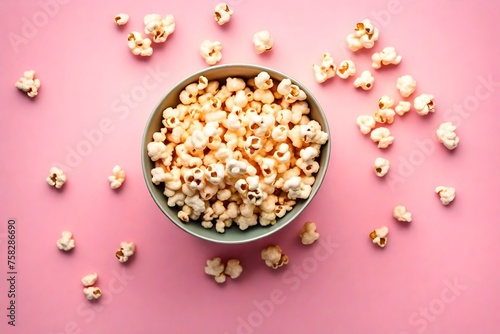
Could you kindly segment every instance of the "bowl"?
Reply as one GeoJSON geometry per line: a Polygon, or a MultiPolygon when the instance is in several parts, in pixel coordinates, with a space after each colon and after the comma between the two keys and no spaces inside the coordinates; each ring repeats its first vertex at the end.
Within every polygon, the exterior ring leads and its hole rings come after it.
{"type": "Polygon", "coordinates": [[[199,76],[204,76],[210,81],[216,80],[221,82],[228,77],[237,77],[248,79],[256,76],[263,71],[268,72],[275,83],[279,83],[283,78],[288,78],[306,93],[310,111],[309,117],[317,121],[330,138],[329,128],[327,119],[320,105],[311,92],[296,80],[287,75],[275,70],[261,66],[248,64],[228,64],[210,67],[190,75],[172,88],[161,100],[151,114],[146,124],[141,149],[143,174],[148,189],[154,201],[168,219],[181,229],[192,235],[205,240],[218,243],[231,244],[245,243],[263,238],[272,234],[287,226],[291,222],[304,210],[313,199],[322,184],[328,168],[331,144],[329,140],[321,146],[320,155],[316,160],[320,166],[319,171],[315,175],[316,179],[309,197],[303,200],[299,199],[293,209],[285,214],[282,218],[277,218],[276,224],[269,226],[262,226],[258,225],[252,226],[245,230],[241,230],[234,224],[223,233],[218,233],[215,228],[209,229],[204,228],[199,221],[182,222],[178,217],[179,207],[168,207],[167,198],[163,193],[164,187],[163,183],[156,185],[152,182],[151,171],[156,165],[148,156],[147,144],[152,141],[154,132],[161,131],[163,110],[169,107],[173,107],[180,103],[179,94],[189,83],[198,82],[199,76]]]}

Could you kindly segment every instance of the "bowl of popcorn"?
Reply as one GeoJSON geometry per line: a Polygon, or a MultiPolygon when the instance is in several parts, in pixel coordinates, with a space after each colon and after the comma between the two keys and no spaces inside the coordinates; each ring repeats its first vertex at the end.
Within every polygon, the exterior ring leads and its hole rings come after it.
{"type": "Polygon", "coordinates": [[[149,191],[157,205],[172,222],[183,230],[202,239],[215,242],[236,244],[256,240],[272,234],[288,225],[306,208],[320,188],[328,168],[330,153],[329,129],[327,119],[318,102],[307,88],[288,76],[275,70],[257,65],[229,64],[210,67],[190,75],[172,88],[162,99],[153,111],[146,125],[142,147],[142,162],[144,178],[149,191]]]}

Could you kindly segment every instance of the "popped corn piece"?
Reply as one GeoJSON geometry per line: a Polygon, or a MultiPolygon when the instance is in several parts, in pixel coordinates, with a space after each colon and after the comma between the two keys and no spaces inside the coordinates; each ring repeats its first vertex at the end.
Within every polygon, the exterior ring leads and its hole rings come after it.
{"type": "Polygon", "coordinates": [[[67,177],[62,170],[56,167],[51,167],[50,172],[49,170],[49,175],[46,179],[46,180],[49,185],[59,189],[64,185],[67,180],[67,177]]]}
{"type": "Polygon", "coordinates": [[[426,115],[431,112],[435,112],[434,101],[434,96],[431,94],[421,94],[414,99],[414,107],[417,113],[422,116],[426,115]]]}
{"type": "Polygon", "coordinates": [[[260,72],[254,79],[255,86],[259,89],[264,89],[262,90],[270,89],[272,86],[273,88],[273,81],[270,76],[268,72],[262,71],[264,72],[260,72]]]}
{"type": "Polygon", "coordinates": [[[128,261],[129,257],[133,255],[135,251],[135,247],[136,247],[134,242],[126,242],[124,241],[120,243],[120,247],[121,248],[116,251],[115,255],[119,262],[123,263],[128,261]]]}
{"type": "Polygon", "coordinates": [[[369,70],[366,70],[362,72],[360,76],[356,78],[354,82],[354,86],[357,88],[361,88],[364,90],[368,90],[372,89],[375,79],[369,70]]]}
{"type": "Polygon", "coordinates": [[[376,125],[376,121],[373,115],[362,115],[358,117],[356,123],[358,126],[362,134],[367,134],[371,132],[375,127],[376,125]]]}
{"type": "Polygon", "coordinates": [[[403,206],[399,205],[395,207],[393,211],[393,217],[399,221],[404,222],[411,222],[412,220],[412,214],[408,211],[407,211],[405,206],[403,206]]]}
{"type": "Polygon", "coordinates": [[[31,98],[37,96],[39,87],[40,87],[40,81],[37,77],[35,80],[35,72],[34,70],[30,70],[24,72],[22,77],[16,82],[15,87],[24,92],[31,98]]]}
{"type": "Polygon", "coordinates": [[[416,82],[414,78],[412,76],[408,75],[404,75],[397,78],[396,87],[399,91],[402,97],[408,97],[412,94],[413,94],[416,89],[416,82]]]}
{"type": "Polygon", "coordinates": [[[112,189],[116,189],[120,188],[125,180],[126,173],[119,165],[115,165],[112,171],[113,175],[108,177],[108,180],[112,189]]]}
{"type": "Polygon", "coordinates": [[[443,186],[440,186],[436,187],[435,191],[440,197],[440,199],[443,205],[448,205],[455,199],[456,193],[456,192],[455,188],[451,187],[443,186]]]}
{"type": "Polygon", "coordinates": [[[384,95],[379,99],[378,104],[378,108],[381,109],[385,109],[392,108],[394,104],[394,99],[386,95],[384,95]]]}
{"type": "Polygon", "coordinates": [[[206,261],[205,272],[208,275],[213,276],[216,282],[219,283],[224,283],[226,280],[226,276],[224,272],[225,267],[220,257],[215,257],[206,261]]]}
{"type": "Polygon", "coordinates": [[[281,249],[278,245],[271,245],[261,250],[261,257],[265,262],[266,265],[271,268],[276,269],[284,265],[288,264],[289,260],[287,255],[283,254],[282,250],[281,249]]]}
{"type": "Polygon", "coordinates": [[[375,120],[379,123],[384,124],[384,123],[391,124],[394,122],[394,118],[396,114],[393,108],[385,108],[383,109],[379,109],[374,115],[375,120]]]}
{"type": "Polygon", "coordinates": [[[374,53],[371,58],[372,58],[372,67],[376,69],[380,69],[382,65],[391,65],[389,64],[397,65],[401,62],[402,58],[402,56],[401,55],[397,55],[396,51],[394,47],[385,47],[382,51],[378,53],[374,53]]]}
{"type": "Polygon", "coordinates": [[[400,101],[394,110],[398,115],[402,116],[406,113],[411,109],[411,102],[405,101],[400,101]]]}
{"type": "Polygon", "coordinates": [[[233,10],[229,8],[229,6],[225,3],[220,3],[215,6],[214,13],[214,18],[216,22],[220,25],[222,25],[230,21],[230,19],[233,14],[233,10]]]}
{"type": "Polygon", "coordinates": [[[72,233],[68,231],[63,231],[62,234],[61,232],[62,236],[56,243],[58,249],[65,251],[69,251],[75,247],[75,241],[74,241],[72,233]]]}
{"type": "Polygon", "coordinates": [[[91,286],[92,287],[87,287],[83,289],[83,292],[88,300],[91,300],[100,298],[102,294],[100,288],[91,286]]]}
{"type": "Polygon", "coordinates": [[[150,35],[155,43],[161,43],[165,42],[169,35],[173,33],[175,29],[175,21],[173,15],[166,15],[164,19],[158,14],[148,14],[144,17],[145,33],[150,35]]]}
{"type": "Polygon", "coordinates": [[[240,260],[236,259],[229,259],[226,264],[225,271],[224,269],[224,274],[229,276],[231,279],[235,279],[239,277],[242,273],[243,269],[241,265],[240,260]]]}
{"type": "Polygon", "coordinates": [[[383,227],[377,228],[373,231],[369,235],[372,240],[373,243],[376,244],[382,248],[386,246],[387,242],[387,236],[389,232],[389,228],[385,226],[381,226],[383,227]]]}
{"type": "Polygon", "coordinates": [[[337,67],[329,53],[328,54],[327,52],[322,54],[322,61],[321,65],[319,65],[313,64],[313,71],[315,76],[315,80],[319,83],[322,83],[329,79],[334,77],[335,76],[337,67]]]}
{"type": "Polygon", "coordinates": [[[393,143],[394,139],[394,137],[390,135],[390,130],[384,127],[380,127],[375,129],[371,131],[370,137],[372,141],[378,143],[378,148],[386,148],[391,144],[393,143]]]}
{"type": "Polygon", "coordinates": [[[440,125],[436,132],[438,140],[448,149],[451,150],[455,149],[458,145],[459,141],[459,137],[457,136],[455,132],[456,128],[457,127],[450,122],[445,122],[440,125]]]}
{"type": "Polygon", "coordinates": [[[373,25],[369,19],[366,19],[361,22],[357,23],[353,33],[349,34],[346,38],[346,41],[349,49],[354,52],[362,48],[366,48],[369,49],[373,47],[379,36],[379,32],[377,28],[373,26],[373,25]]]}
{"type": "Polygon", "coordinates": [[[220,61],[222,57],[222,51],[221,53],[222,45],[219,41],[214,41],[206,40],[201,44],[200,49],[200,53],[201,55],[208,65],[214,65],[220,61]]]}
{"type": "Polygon", "coordinates": [[[97,279],[97,273],[92,273],[94,274],[89,274],[85,276],[81,279],[82,284],[86,287],[94,285],[97,279]]]}
{"type": "Polygon", "coordinates": [[[319,237],[319,233],[317,233],[316,228],[316,224],[313,222],[306,222],[301,230],[300,229],[299,235],[301,239],[302,244],[307,245],[314,243],[319,237]]]}
{"type": "Polygon", "coordinates": [[[114,18],[115,23],[120,26],[121,26],[125,25],[128,21],[130,16],[124,13],[119,13],[121,14],[117,14],[114,18]]]}
{"type": "Polygon", "coordinates": [[[274,41],[270,34],[267,30],[256,32],[253,37],[253,42],[256,53],[259,54],[266,52],[271,51],[274,45],[274,41]]]}
{"type": "Polygon", "coordinates": [[[203,90],[207,88],[209,83],[208,79],[204,76],[200,76],[198,80],[197,90],[203,90]]]}
{"type": "Polygon", "coordinates": [[[148,37],[144,38],[140,32],[132,31],[128,36],[128,46],[131,51],[134,55],[147,56],[151,56],[153,52],[153,50],[151,46],[151,41],[148,37]]]}
{"type": "Polygon", "coordinates": [[[346,79],[350,77],[355,75],[356,71],[355,63],[353,61],[349,60],[344,60],[339,64],[337,69],[336,72],[337,76],[343,79],[346,79]]]}
{"type": "Polygon", "coordinates": [[[381,157],[377,157],[374,162],[374,169],[375,173],[378,177],[382,177],[386,175],[389,170],[390,166],[390,164],[389,160],[386,159],[381,157]]]}

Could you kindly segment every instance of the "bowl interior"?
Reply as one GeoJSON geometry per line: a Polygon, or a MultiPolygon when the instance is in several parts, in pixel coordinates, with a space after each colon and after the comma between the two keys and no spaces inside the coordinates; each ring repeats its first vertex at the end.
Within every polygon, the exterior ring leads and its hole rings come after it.
{"type": "Polygon", "coordinates": [[[156,185],[151,182],[151,170],[156,166],[147,153],[147,145],[152,139],[153,133],[159,131],[162,126],[162,111],[168,107],[173,107],[180,103],[179,94],[187,85],[193,82],[197,82],[200,75],[204,76],[210,81],[216,80],[221,82],[228,77],[239,77],[245,79],[257,76],[262,71],[267,71],[276,83],[285,78],[290,78],[294,84],[298,85],[308,96],[307,100],[310,110],[309,117],[319,122],[323,130],[330,135],[327,120],[319,104],[308,89],[292,78],[272,69],[255,65],[233,64],[227,65],[214,66],[192,74],[170,90],[155,108],[147,122],[142,145],[142,164],[144,177],[149,191],[157,205],[170,220],[183,230],[197,237],[210,241],[222,243],[241,243],[256,240],[269,235],[281,229],[297,217],[314,197],[322,183],[328,167],[331,146],[329,140],[322,146],[319,159],[320,168],[316,175],[316,180],[312,188],[312,192],[308,199],[298,201],[294,208],[283,217],[278,219],[274,226],[252,226],[243,231],[234,225],[223,233],[216,232],[214,228],[206,229],[201,226],[200,222],[192,221],[188,223],[184,223],[177,217],[178,207],[168,207],[167,199],[163,193],[164,188],[163,183],[156,185]]]}

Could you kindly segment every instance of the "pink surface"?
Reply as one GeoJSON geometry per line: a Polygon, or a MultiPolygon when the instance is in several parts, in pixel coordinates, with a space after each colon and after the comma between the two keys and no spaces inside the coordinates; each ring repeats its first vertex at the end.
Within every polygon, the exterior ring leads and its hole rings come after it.
{"type": "Polygon", "coordinates": [[[0,34],[3,39],[0,88],[1,111],[0,234],[0,332],[6,333],[489,333],[498,332],[500,228],[497,217],[500,181],[498,149],[499,143],[500,75],[497,50],[499,1],[366,0],[337,2],[294,2],[229,0],[235,13],[230,23],[219,28],[210,13],[217,2],[156,1],[84,2],[45,0],[0,2],[0,34]],[[265,239],[244,245],[219,245],[196,239],[168,222],[151,199],[143,181],[140,158],[141,135],[151,110],[172,85],[191,73],[206,67],[197,50],[204,39],[219,40],[223,43],[223,63],[255,63],[283,71],[309,87],[326,111],[332,134],[331,164],[324,185],[308,209],[292,225],[265,239]],[[411,112],[390,126],[396,142],[387,150],[379,150],[355,125],[356,116],[373,112],[379,97],[386,94],[400,100],[394,84],[397,77],[409,73],[417,79],[417,93],[434,93],[437,112],[425,118],[411,112]],[[320,62],[322,52],[330,52],[337,63],[350,57],[359,70],[370,69],[370,54],[392,45],[404,57],[401,65],[372,71],[377,81],[370,92],[355,90],[350,80],[336,78],[322,85],[315,83],[311,65],[320,62]],[[142,18],[149,13],[174,14],[177,29],[164,45],[158,45],[149,60],[132,56],[126,45],[127,32],[143,29],[142,18]],[[7,221],[14,218],[17,229],[16,327],[7,326],[7,221]],[[374,49],[353,54],[345,48],[344,39],[358,20],[370,17],[381,32],[374,49]],[[240,258],[245,269],[240,279],[219,286],[202,271],[207,257],[240,258]],[[271,243],[278,243],[289,256],[290,265],[275,271],[264,266],[259,249],[271,243]],[[42,83],[38,98],[30,100],[13,86],[24,70],[35,69],[42,83]],[[435,131],[442,121],[452,121],[458,126],[459,148],[451,153],[435,140],[435,131]],[[89,303],[82,293],[81,276],[97,271],[104,296],[96,303],[89,303]],[[275,47],[270,54],[258,55],[253,51],[252,35],[267,28],[275,39],[275,47]],[[316,221],[322,241],[309,247],[301,246],[297,234],[304,221],[316,221]],[[52,164],[64,168],[69,179],[61,192],[51,188],[44,181],[52,164]],[[129,264],[121,265],[113,255],[121,240],[135,241],[138,250],[129,264]],[[116,163],[127,171],[127,179],[121,191],[110,191],[107,177],[116,163]],[[367,234],[381,224],[391,228],[386,249],[374,247],[367,234]],[[77,247],[68,255],[56,249],[55,242],[66,228],[74,233],[77,247]],[[445,208],[433,191],[437,185],[455,186],[458,196],[453,204],[445,208]],[[371,164],[378,155],[391,160],[391,170],[383,180],[375,177],[371,164]],[[392,208],[399,203],[407,206],[415,220],[408,225],[392,219],[392,208]],[[119,28],[113,24],[113,16],[122,11],[132,16],[127,26],[119,28]]]}

